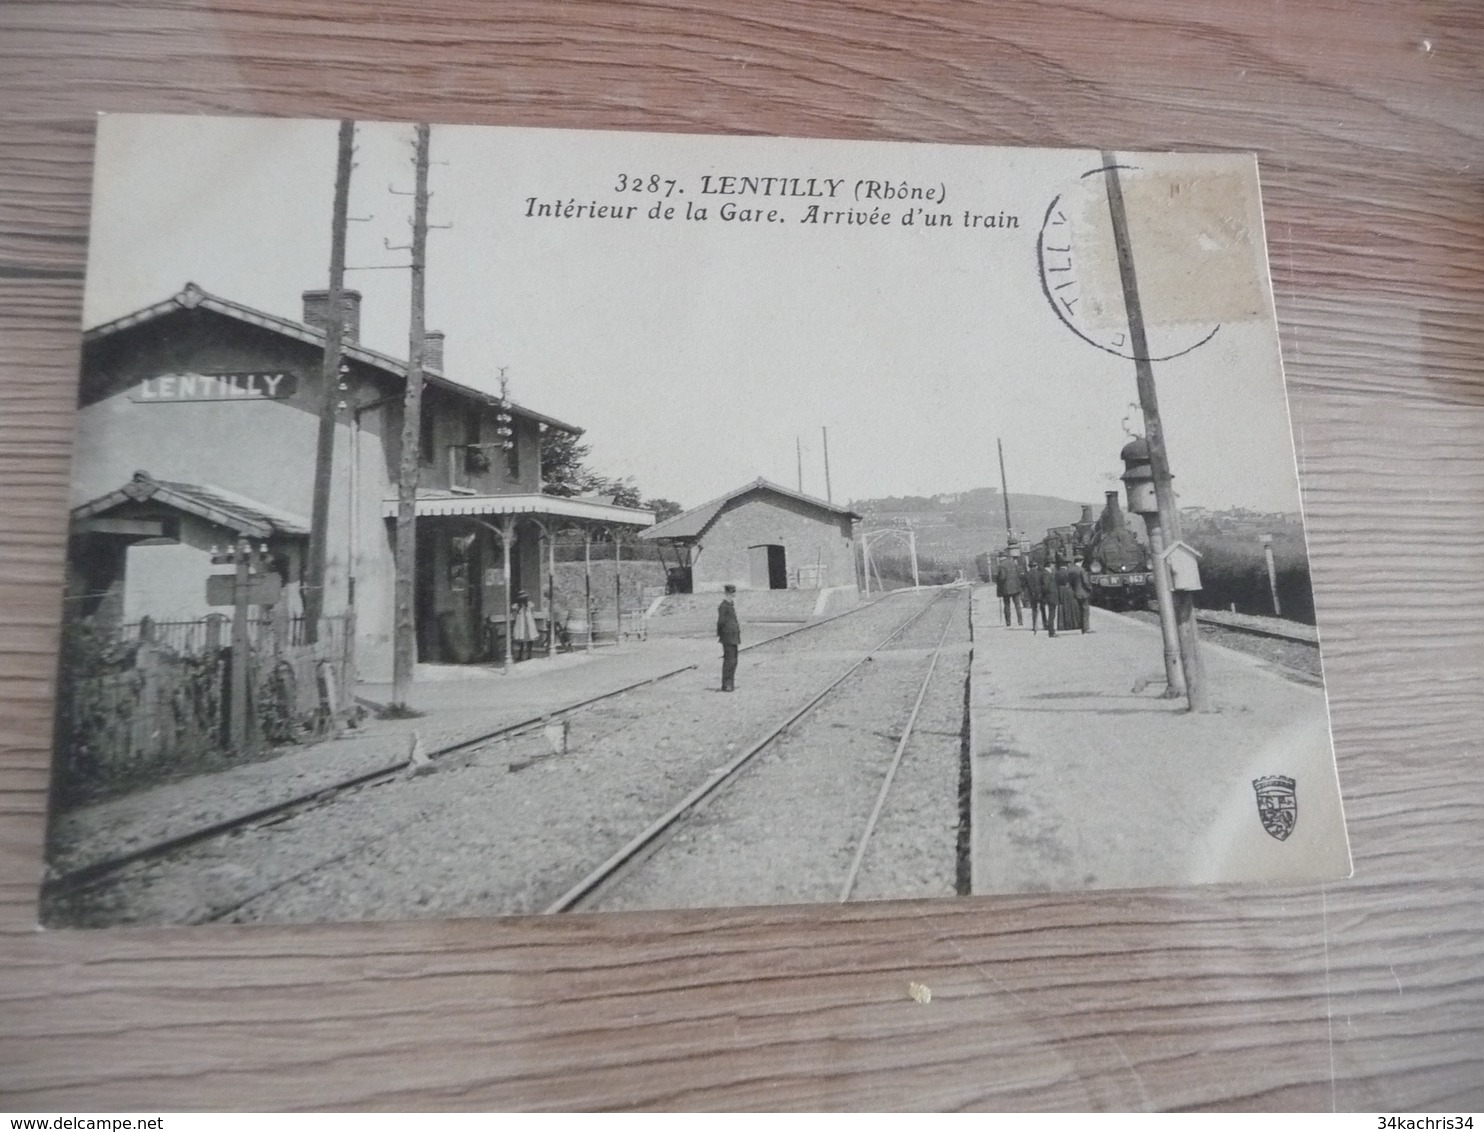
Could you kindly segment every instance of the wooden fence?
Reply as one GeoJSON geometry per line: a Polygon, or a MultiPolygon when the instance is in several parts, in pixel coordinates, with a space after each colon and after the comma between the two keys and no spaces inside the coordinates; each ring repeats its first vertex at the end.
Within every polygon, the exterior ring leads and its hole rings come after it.
{"type": "Polygon", "coordinates": [[[354,681],[354,620],[347,616],[322,618],[317,642],[307,643],[304,619],[266,617],[249,621],[248,751],[233,751],[229,741],[231,669],[234,662],[229,617],[213,616],[194,621],[107,625],[81,619],[64,625],[58,688],[56,730],[59,782],[63,799],[74,800],[149,784],[168,776],[227,765],[259,748],[311,741],[328,733],[349,700],[354,681]]]}

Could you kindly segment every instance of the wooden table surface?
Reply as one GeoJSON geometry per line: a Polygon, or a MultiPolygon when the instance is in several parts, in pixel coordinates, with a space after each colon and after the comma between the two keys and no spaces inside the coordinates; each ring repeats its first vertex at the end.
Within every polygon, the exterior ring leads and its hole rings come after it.
{"type": "Polygon", "coordinates": [[[1484,59],[1484,8],[1469,2],[1170,3],[961,3],[908,0],[353,3],[348,0],[7,0],[0,11],[0,772],[0,1109],[687,1107],[1479,1109],[1484,1106],[1484,59]],[[34,931],[85,246],[93,111],[101,109],[338,117],[1133,149],[1249,148],[1259,155],[1339,760],[1355,857],[1355,879],[1323,887],[1174,890],[852,907],[402,924],[38,933],[34,931]],[[933,990],[925,1005],[907,994],[912,980],[933,990]]]}

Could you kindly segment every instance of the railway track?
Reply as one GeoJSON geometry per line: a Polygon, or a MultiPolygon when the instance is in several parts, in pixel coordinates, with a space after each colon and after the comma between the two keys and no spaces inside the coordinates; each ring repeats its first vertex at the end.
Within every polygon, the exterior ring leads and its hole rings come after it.
{"type": "MultiPolygon", "coordinates": [[[[1319,648],[1318,630],[1313,626],[1277,617],[1242,614],[1218,610],[1195,609],[1195,617],[1200,624],[1230,631],[1236,634],[1274,639],[1319,648]]],[[[1157,621],[1157,613],[1151,609],[1124,611],[1124,615],[1147,621],[1157,621]]]]}
{"type": "MultiPolygon", "coordinates": [[[[391,763],[295,794],[291,797],[120,852],[44,879],[42,887],[43,900],[64,899],[107,883],[132,867],[166,859],[170,856],[245,831],[266,827],[318,810],[347,795],[397,780],[408,770],[411,758],[401,758],[391,763]]],[[[697,664],[689,664],[564,706],[557,710],[520,720],[442,746],[426,754],[430,763],[516,739],[610,701],[696,669],[697,664]]],[[[224,918],[252,900],[330,866],[392,831],[382,830],[372,837],[246,897],[197,917],[197,922],[224,918]]],[[[743,652],[761,649],[780,641],[809,633],[877,606],[871,602],[743,646],[743,652]]]]}
{"type": "Polygon", "coordinates": [[[634,873],[645,868],[679,830],[711,804],[749,768],[831,698],[869,662],[948,599],[952,607],[929,655],[929,662],[916,688],[916,694],[867,818],[855,842],[854,854],[837,891],[836,901],[844,903],[853,897],[871,839],[883,812],[904,755],[914,735],[914,728],[949,634],[961,610],[955,591],[945,591],[917,610],[765,734],[657,818],[543,909],[549,914],[587,910],[600,904],[608,895],[622,888],[634,873]]]}
{"type": "MultiPolygon", "coordinates": [[[[1202,640],[1244,653],[1276,666],[1275,671],[1296,682],[1312,685],[1322,683],[1322,671],[1317,630],[1311,626],[1277,618],[1225,613],[1221,611],[1196,610],[1202,640]]],[[[1150,611],[1132,611],[1121,614],[1153,625],[1158,625],[1158,615],[1150,611]]]]}
{"type": "MultiPolygon", "coordinates": [[[[362,772],[326,786],[319,786],[266,806],[259,807],[158,841],[148,843],[43,880],[42,897],[56,897],[81,890],[103,881],[127,867],[144,862],[241,830],[282,819],[320,807],[350,792],[392,781],[409,769],[410,756],[370,771],[362,772]]],[[[425,755],[431,762],[494,742],[518,737],[602,702],[696,668],[689,665],[582,700],[551,713],[532,717],[436,748],[425,755]]]]}
{"type": "Polygon", "coordinates": [[[1319,643],[1317,629],[1313,626],[1276,617],[1260,616],[1233,613],[1217,610],[1196,610],[1195,617],[1200,623],[1219,627],[1235,632],[1311,645],[1317,648],[1319,643]]]}

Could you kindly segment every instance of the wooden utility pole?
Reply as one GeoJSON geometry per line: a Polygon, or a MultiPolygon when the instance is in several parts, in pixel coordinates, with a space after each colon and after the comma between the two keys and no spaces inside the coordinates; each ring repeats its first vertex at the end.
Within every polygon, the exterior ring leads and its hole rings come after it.
{"type": "Polygon", "coordinates": [[[797,477],[797,490],[801,495],[803,492],[802,461],[802,456],[801,439],[796,436],[797,477]]]}
{"type": "Polygon", "coordinates": [[[615,577],[615,607],[616,625],[615,648],[622,643],[622,567],[620,530],[615,527],[612,532],[614,547],[615,577]]]}
{"type": "Polygon", "coordinates": [[[1268,576],[1274,616],[1282,617],[1278,589],[1275,562],[1272,548],[1273,535],[1266,533],[1261,536],[1263,545],[1268,576]]]}
{"type": "Polygon", "coordinates": [[[1151,567],[1161,632],[1167,685],[1166,697],[1189,696],[1178,630],[1178,620],[1169,572],[1164,566],[1164,553],[1166,545],[1160,513],[1156,512],[1144,515],[1150,546],[1151,567]]]}
{"type": "Polygon", "coordinates": [[[507,514],[499,516],[499,527],[501,543],[503,591],[502,608],[504,635],[501,659],[502,671],[508,673],[512,660],[512,637],[513,633],[512,596],[510,587],[511,569],[511,543],[515,528],[515,521],[513,516],[507,514]]]}
{"type": "MultiPolygon", "coordinates": [[[[1164,548],[1151,546],[1154,570],[1168,578],[1168,564],[1163,551],[1181,541],[1181,527],[1159,410],[1128,230],[1127,217],[1116,161],[1110,152],[1102,155],[1114,239],[1136,373],[1138,394],[1143,416],[1158,509],[1158,527],[1163,536],[1164,548]]],[[[1193,711],[1207,711],[1210,705],[1195,620],[1193,599],[1187,591],[1172,592],[1176,631],[1184,674],[1189,708],[1193,711]]]]}
{"type": "Polygon", "coordinates": [[[334,457],[334,435],[340,394],[342,351],[344,332],[344,279],[348,204],[355,126],[352,120],[340,121],[337,164],[332,216],[331,249],[328,289],[328,309],[321,377],[321,392],[312,503],[312,510],[303,595],[305,638],[310,644],[317,641],[320,620],[323,614],[330,502],[334,457]]]}
{"type": "Polygon", "coordinates": [[[415,504],[419,469],[425,337],[425,269],[428,222],[428,184],[430,129],[426,122],[416,125],[414,208],[411,251],[411,301],[409,343],[409,359],[404,401],[395,543],[395,596],[393,704],[405,707],[416,657],[415,592],[416,530],[415,504]]]}
{"type": "Polygon", "coordinates": [[[827,502],[832,503],[832,489],[829,464],[828,441],[827,426],[821,426],[822,435],[823,457],[827,502]]]}
{"type": "Polygon", "coordinates": [[[253,555],[250,544],[240,539],[232,548],[234,570],[232,586],[233,610],[231,656],[230,715],[230,747],[239,754],[249,752],[254,734],[249,713],[249,672],[251,661],[248,614],[253,555]]]}
{"type": "Polygon", "coordinates": [[[556,656],[555,605],[555,532],[550,530],[547,534],[548,564],[547,626],[547,656],[550,660],[556,656]]]}
{"type": "Polygon", "coordinates": [[[594,609],[592,595],[591,564],[591,543],[592,533],[590,527],[584,526],[585,606],[584,620],[586,625],[586,651],[591,655],[594,647],[594,609]]]}
{"type": "Polygon", "coordinates": [[[998,457],[1002,483],[1002,493],[1007,535],[1007,543],[1014,540],[1003,451],[1002,441],[997,437],[998,457]]]}

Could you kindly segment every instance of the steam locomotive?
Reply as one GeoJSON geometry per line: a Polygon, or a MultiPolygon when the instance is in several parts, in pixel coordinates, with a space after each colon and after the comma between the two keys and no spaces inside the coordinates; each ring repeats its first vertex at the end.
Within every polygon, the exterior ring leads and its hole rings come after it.
{"type": "MultiPolygon", "coordinates": [[[[1025,558],[1035,566],[1076,561],[1082,564],[1092,593],[1091,603],[1114,610],[1144,608],[1153,597],[1153,581],[1149,551],[1134,535],[1119,504],[1117,491],[1107,491],[1104,510],[1095,520],[1092,505],[1084,505],[1082,517],[1076,523],[1050,528],[1043,539],[1026,550],[1025,558]]],[[[1003,556],[1002,552],[994,555],[982,554],[975,561],[982,581],[992,581],[995,567],[1003,556]]]]}

